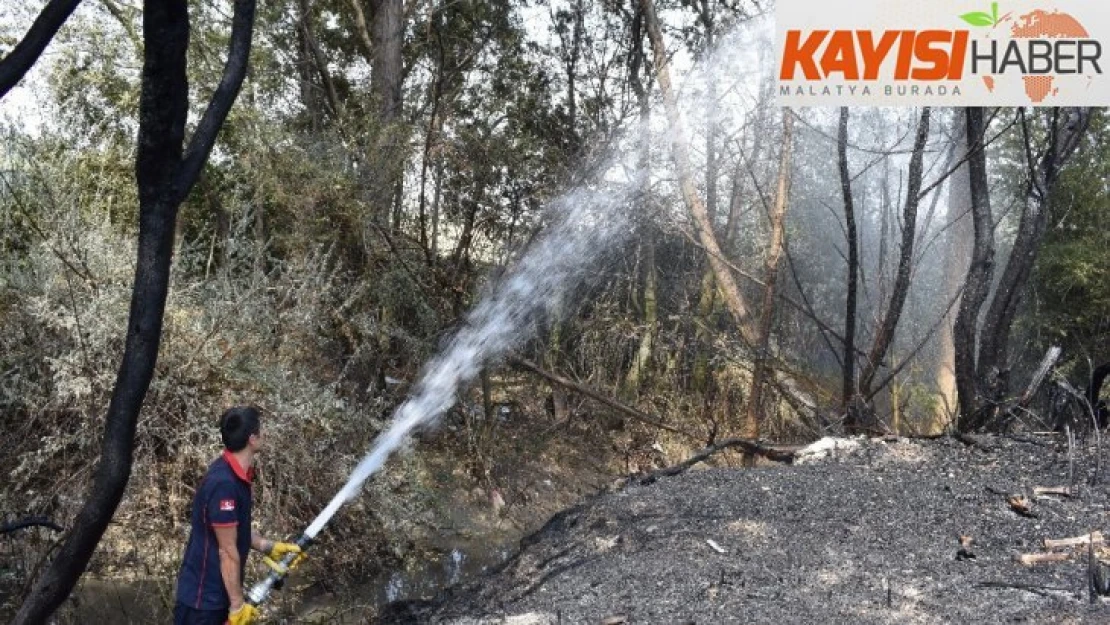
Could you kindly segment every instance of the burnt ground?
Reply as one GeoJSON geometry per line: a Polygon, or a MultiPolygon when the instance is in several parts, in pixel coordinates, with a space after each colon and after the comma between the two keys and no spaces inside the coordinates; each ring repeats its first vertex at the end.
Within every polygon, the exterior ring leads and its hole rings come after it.
{"type": "Polygon", "coordinates": [[[1110,486],[1086,484],[1093,471],[1093,451],[1077,451],[1074,466],[1078,497],[1033,496],[1033,487],[1067,485],[1069,470],[1067,447],[1059,437],[982,438],[989,451],[951,439],[928,441],[868,441],[823,459],[755,468],[695,470],[646,485],[631,485],[597,496],[554,516],[540,531],[522,540],[520,550],[499,570],[471,584],[448,591],[433,603],[390,604],[381,622],[465,624],[628,623],[836,622],[865,623],[1110,623],[1110,601],[1088,602],[1086,548],[1077,549],[1069,561],[1024,567],[1014,559],[1019,554],[1044,552],[1043,539],[1071,537],[1106,527],[1110,486]],[[1007,494],[1028,495],[1035,518],[1018,515],[1007,503],[1007,494]],[[973,559],[957,559],[960,535],[971,535],[973,559]]]}

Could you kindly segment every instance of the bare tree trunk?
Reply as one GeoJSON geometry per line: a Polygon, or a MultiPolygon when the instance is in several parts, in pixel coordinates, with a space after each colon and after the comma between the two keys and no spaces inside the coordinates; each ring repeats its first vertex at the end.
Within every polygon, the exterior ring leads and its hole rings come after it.
{"type": "Polygon", "coordinates": [[[70,593],[86,567],[125,492],[131,471],[135,432],[139,414],[156,365],[168,287],[177,210],[195,182],[243,82],[249,56],[255,9],[254,0],[235,0],[230,49],[222,78],[184,153],[183,146],[188,108],[186,65],[189,34],[188,0],[162,0],[145,4],[143,15],[144,57],[136,170],[140,206],[137,260],[124,351],[107,414],[100,458],[85,502],[58,553],[33,586],[13,622],[19,625],[44,624],[70,593]]]}
{"type": "MultiPolygon", "coordinates": [[[[968,148],[967,169],[974,236],[971,259],[959,308],[953,329],[954,358],[959,409],[959,430],[966,430],[979,402],[976,355],[978,319],[981,308],[989,293],[993,276],[994,252],[993,222],[986,169],[984,109],[975,107],[966,109],[966,140],[968,148]]],[[[953,183],[960,183],[958,176],[953,183]]]]}
{"type": "Polygon", "coordinates": [[[775,202],[769,217],[771,238],[765,265],[765,283],[762,300],[758,343],[746,416],[741,428],[741,436],[754,440],[760,437],[760,408],[763,388],[768,369],[769,356],[769,343],[775,308],[776,288],[779,261],[783,250],[783,223],[789,201],[789,185],[791,174],[793,115],[790,109],[783,108],[783,135],[775,202]]]}
{"type": "MultiPolygon", "coordinates": [[[[709,389],[709,352],[708,345],[713,324],[714,310],[717,306],[716,287],[712,267],[706,262],[700,286],[694,333],[695,358],[692,375],[693,389],[703,396],[709,389]]],[[[716,223],[718,208],[718,177],[719,173],[717,153],[717,110],[716,81],[708,80],[706,86],[706,204],[711,223],[716,223]]],[[[714,22],[707,1],[702,0],[697,4],[690,4],[696,11],[705,36],[705,50],[712,50],[714,35],[714,22]]],[[[728,235],[727,229],[724,235],[727,241],[728,235]]]]}
{"type": "Polygon", "coordinates": [[[904,303],[909,291],[914,254],[913,253],[917,215],[923,172],[923,155],[929,132],[930,109],[925,106],[918,124],[914,148],[910,161],[905,205],[903,211],[901,244],[897,269],[889,303],[884,313],[873,341],[872,346],[859,378],[859,386],[861,394],[866,395],[877,371],[883,361],[892,342],[903,310],[904,303]]]}
{"type": "MultiPolygon", "coordinates": [[[[983,322],[977,371],[980,383],[986,391],[988,401],[998,403],[1009,391],[1008,340],[1013,321],[1026,283],[1037,256],[1051,210],[1051,197],[1061,169],[1077,148],[1089,124],[1090,110],[1081,108],[1063,109],[1055,108],[1047,112],[1048,135],[1046,150],[1035,166],[1030,162],[1030,178],[1019,226],[1011,253],[983,322]]],[[[1022,110],[1026,154],[1032,154],[1031,141],[1022,110]]]]}
{"type": "Polygon", "coordinates": [[[652,0],[639,0],[644,12],[647,29],[653,47],[656,73],[671,130],[673,158],[675,162],[682,195],[695,223],[699,240],[707,252],[710,265],[723,300],[734,319],[743,340],[750,346],[758,345],[758,332],[753,322],[748,304],[731,273],[718,243],[705,203],[696,191],[689,154],[688,140],[679,113],[671,82],[665,45],[652,0]]]}
{"type": "MultiPolygon", "coordinates": [[[[954,171],[950,180],[946,225],[947,231],[942,249],[945,296],[946,302],[958,297],[968,272],[973,242],[973,227],[971,213],[971,190],[966,161],[954,171]]],[[[952,421],[958,410],[955,365],[955,341],[954,324],[958,308],[946,314],[940,328],[939,343],[940,352],[934,376],[938,390],[938,398],[929,433],[943,432],[952,421]]],[[[953,134],[959,137],[958,154],[967,154],[969,147],[968,136],[966,132],[966,117],[959,109],[953,120],[953,134]]]]}
{"type": "Polygon", "coordinates": [[[838,157],[842,196],[844,205],[848,251],[848,272],[846,302],[842,388],[842,409],[846,416],[845,425],[850,429],[858,425],[855,413],[852,409],[852,401],[856,394],[855,377],[856,354],[855,337],[857,321],[857,296],[859,269],[858,238],[847,151],[849,109],[843,106],[840,113],[840,120],[838,128],[838,157]]]}
{"type": "MultiPolygon", "coordinates": [[[[433,147],[436,143],[438,135],[443,123],[440,108],[443,93],[445,50],[441,35],[441,29],[437,27],[433,30],[437,48],[435,75],[432,85],[432,106],[425,134],[424,148],[421,160],[421,167],[418,216],[419,224],[419,238],[428,266],[433,265],[435,257],[432,247],[429,243],[428,233],[426,203],[426,187],[429,165],[432,159],[433,147]]],[[[432,19],[438,19],[440,14],[436,12],[432,19]]],[[[435,158],[440,161],[438,154],[435,158]]]]}
{"type": "Polygon", "coordinates": [[[625,388],[633,395],[638,392],[650,367],[658,327],[657,274],[654,243],[652,239],[652,233],[648,232],[644,239],[643,278],[642,303],[643,311],[643,329],[639,344],[625,380],[625,388]]]}
{"type": "Polygon", "coordinates": [[[639,172],[642,213],[645,217],[642,227],[644,234],[642,238],[643,254],[643,285],[642,296],[643,324],[644,330],[637,350],[625,379],[625,388],[633,395],[639,392],[650,365],[658,327],[657,278],[653,225],[655,212],[651,210],[650,183],[650,169],[651,145],[649,92],[640,76],[641,70],[647,75],[643,45],[643,11],[636,11],[632,26],[633,40],[631,46],[629,73],[630,85],[637,98],[640,118],[639,172]]]}
{"type": "MultiPolygon", "coordinates": [[[[381,223],[396,222],[398,218],[393,209],[403,171],[403,153],[400,127],[402,107],[403,62],[402,53],[404,35],[403,12],[403,0],[373,0],[372,30],[371,91],[378,110],[379,127],[371,160],[371,175],[370,197],[374,212],[368,217],[381,223]]],[[[368,231],[367,240],[372,235],[368,231]]]]}

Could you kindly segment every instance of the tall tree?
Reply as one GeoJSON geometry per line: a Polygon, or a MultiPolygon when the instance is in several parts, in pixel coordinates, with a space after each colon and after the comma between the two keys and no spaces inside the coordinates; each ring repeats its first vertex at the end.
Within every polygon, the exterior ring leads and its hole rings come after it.
{"type": "Polygon", "coordinates": [[[857,319],[857,294],[859,278],[859,260],[858,237],[847,153],[849,112],[847,107],[841,107],[838,129],[838,159],[841,189],[844,206],[848,255],[848,272],[846,294],[846,303],[842,381],[842,409],[846,417],[846,423],[850,428],[855,426],[855,415],[851,405],[856,393],[855,378],[856,351],[855,338],[857,319]]]}
{"type": "Polygon", "coordinates": [[[1010,366],[1008,352],[1010,333],[1020,300],[1036,259],[1052,209],[1051,200],[1062,169],[1080,145],[1090,121],[1090,110],[1085,108],[1053,108],[1040,115],[1045,136],[1044,150],[1038,155],[1034,154],[1034,137],[1023,110],[1019,111],[1022,123],[1024,149],[1027,161],[1028,177],[1020,221],[1011,252],[983,321],[977,365],[979,383],[986,393],[989,405],[979,407],[984,409],[978,416],[966,415],[965,426],[973,428],[981,427],[1008,393],[1010,366]]]}
{"type": "Polygon", "coordinates": [[[378,108],[379,136],[377,154],[379,158],[373,166],[381,171],[373,175],[375,183],[371,189],[372,202],[378,205],[378,213],[371,217],[385,220],[393,208],[392,226],[399,229],[401,217],[399,208],[403,170],[401,130],[403,67],[402,49],[404,41],[403,0],[374,0],[372,23],[373,52],[371,72],[371,91],[378,108]]]}
{"type": "MultiPolygon", "coordinates": [[[[967,172],[968,167],[965,160],[954,171],[949,182],[946,230],[943,246],[943,273],[945,300],[958,298],[968,271],[973,241],[973,228],[970,204],[971,200],[970,178],[967,172]]],[[[954,323],[958,307],[946,315],[938,334],[939,352],[934,375],[939,397],[934,410],[932,431],[942,431],[952,420],[958,409],[955,367],[954,323]]],[[[968,154],[968,143],[966,129],[966,116],[958,108],[952,122],[952,135],[959,138],[956,143],[957,155],[968,154]]]]}
{"type": "Polygon", "coordinates": [[[914,247],[917,217],[923,173],[924,152],[929,133],[930,119],[930,109],[925,107],[918,122],[915,141],[909,164],[908,181],[901,225],[901,239],[897,268],[889,300],[883,312],[866,361],[861,370],[858,383],[861,395],[868,396],[874,377],[887,355],[903,312],[904,304],[909,292],[914,258],[914,247]]]}
{"type": "Polygon", "coordinates": [[[672,157],[675,163],[682,197],[694,220],[699,241],[706,251],[709,263],[724,303],[733,317],[743,340],[750,346],[758,345],[758,333],[746,298],[733,276],[719,244],[705,203],[696,190],[689,153],[689,141],[679,112],[676,98],[671,82],[668,57],[660,26],[652,0],[640,0],[649,37],[652,43],[657,81],[663,96],[664,105],[671,130],[672,157]]]}
{"type": "Polygon", "coordinates": [[[978,318],[982,305],[987,299],[993,278],[994,256],[994,239],[992,215],[986,167],[984,109],[977,107],[965,109],[967,153],[966,157],[970,204],[973,226],[973,247],[963,293],[953,327],[954,360],[958,400],[961,418],[960,425],[974,413],[979,400],[976,370],[976,354],[978,318]]]}
{"type": "Polygon", "coordinates": [[[644,49],[643,9],[636,9],[631,24],[631,43],[629,61],[629,83],[637,101],[639,115],[638,174],[640,181],[640,199],[645,217],[641,225],[643,234],[640,239],[642,273],[641,304],[644,331],[625,380],[625,387],[632,393],[638,392],[650,363],[658,327],[658,278],[653,227],[654,213],[651,209],[653,203],[650,194],[651,133],[650,94],[645,78],[650,79],[650,72],[644,49]]]}
{"type": "Polygon", "coordinates": [[[783,254],[784,220],[789,202],[789,190],[793,144],[793,112],[787,108],[783,108],[783,136],[775,199],[769,215],[771,237],[765,263],[765,281],[760,312],[758,343],[756,347],[755,363],[745,421],[741,429],[741,436],[752,439],[758,439],[760,434],[760,414],[763,388],[770,365],[770,338],[774,317],[779,260],[783,254]]]}
{"type": "Polygon", "coordinates": [[[230,45],[223,75],[189,142],[185,145],[185,129],[188,113],[187,53],[190,29],[187,0],[159,0],[145,3],[143,15],[144,58],[135,172],[139,195],[139,230],[137,260],[124,351],[106,417],[100,458],[85,502],[54,559],[36,581],[14,620],[17,625],[44,623],[69,595],[88,563],[124,494],[131,472],[136,423],[155,368],[161,336],[178,209],[194,185],[245,78],[249,58],[255,10],[255,0],[235,0],[230,45]]]}

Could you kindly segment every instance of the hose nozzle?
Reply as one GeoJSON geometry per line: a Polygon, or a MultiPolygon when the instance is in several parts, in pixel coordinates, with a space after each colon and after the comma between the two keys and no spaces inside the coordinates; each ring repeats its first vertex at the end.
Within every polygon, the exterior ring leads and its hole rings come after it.
{"type": "MultiPolygon", "coordinates": [[[[258,606],[266,600],[273,590],[280,587],[289,570],[289,566],[299,557],[300,553],[288,553],[281,560],[262,581],[255,584],[247,593],[247,600],[253,605],[258,606]]],[[[303,534],[293,542],[301,548],[302,553],[307,550],[313,540],[307,536],[303,534]]]]}

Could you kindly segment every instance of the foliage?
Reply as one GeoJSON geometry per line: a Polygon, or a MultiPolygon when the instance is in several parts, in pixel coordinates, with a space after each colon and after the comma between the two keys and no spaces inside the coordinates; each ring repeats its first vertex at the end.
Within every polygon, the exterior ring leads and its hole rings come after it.
{"type": "Polygon", "coordinates": [[[1071,165],[1063,173],[1053,201],[1055,208],[1041,252],[1041,259],[1034,273],[1035,305],[1027,309],[1027,323],[1044,336],[1044,340],[1062,343],[1071,358],[1076,360],[1078,379],[1084,379],[1089,373],[1090,360],[1096,364],[1105,361],[1110,353],[1110,270],[1110,232],[1107,228],[1106,216],[1110,210],[1110,192],[1102,182],[1110,175],[1110,123],[1103,112],[1095,116],[1087,143],[1071,165]]]}

